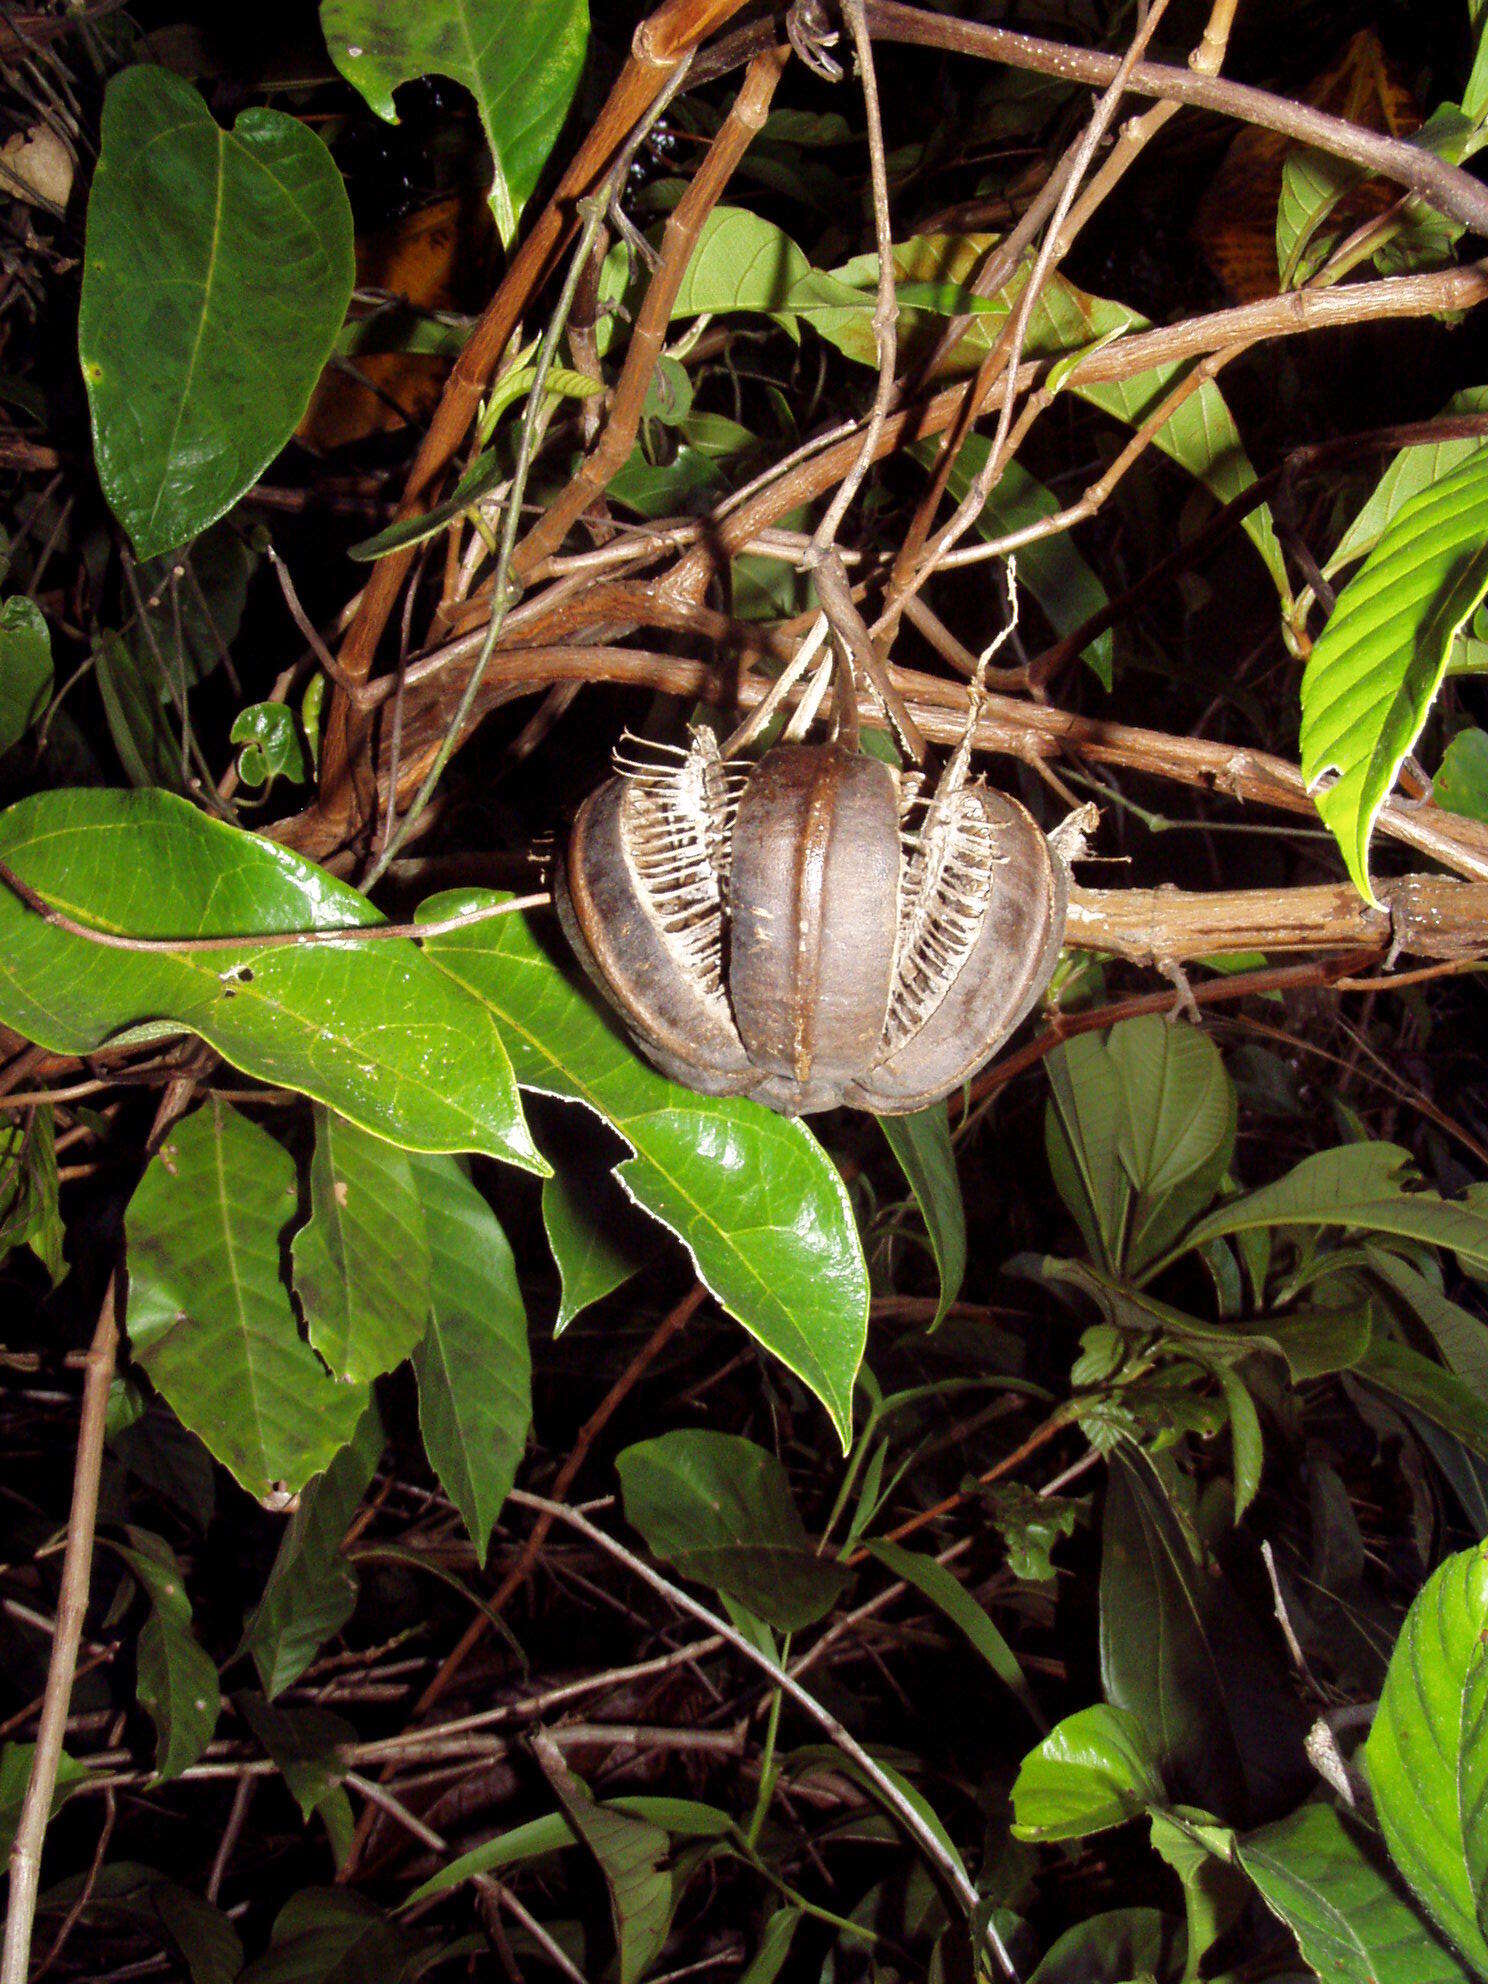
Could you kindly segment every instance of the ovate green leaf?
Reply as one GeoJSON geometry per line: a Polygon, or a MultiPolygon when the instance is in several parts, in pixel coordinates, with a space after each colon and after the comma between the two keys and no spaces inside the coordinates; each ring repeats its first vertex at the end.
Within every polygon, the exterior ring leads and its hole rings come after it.
{"type": "MultiPolygon", "coordinates": [[[[0,1020],[52,1051],[85,1055],[134,1023],[171,1020],[197,1033],[248,1074],[308,1093],[371,1132],[408,1148],[482,1151],[541,1172],[545,1168],[528,1136],[509,1063],[488,1014],[452,986],[411,942],[391,941],[165,954],[105,948],[53,927],[0,887],[0,1020]]],[[[351,931],[382,920],[362,895],[286,850],[213,819],[170,793],[76,790],[37,794],[0,814],[0,857],[51,904],[90,928],[149,939],[241,935],[330,928],[351,931]]]]}
{"type": "Polygon", "coordinates": [[[171,1130],[128,1205],[125,1218],[129,1283],[126,1325],[134,1357],[175,1412],[252,1495],[263,1497],[279,1482],[298,1490],[351,1438],[366,1403],[365,1389],[336,1383],[301,1339],[280,1268],[280,1239],[296,1211],[294,1166],[283,1146],[230,1106],[213,1098],[171,1130]]]}
{"type": "Polygon", "coordinates": [[[422,0],[414,7],[397,0],[321,0],[321,25],[333,62],[379,116],[397,122],[393,93],[401,84],[433,72],[447,76],[466,87],[475,99],[491,151],[494,171],[490,200],[502,241],[510,245],[523,209],[558,138],[583,69],[588,39],[588,0],[524,0],[515,8],[508,0],[422,0]]]}
{"type": "Polygon", "coordinates": [[[1167,1802],[1162,1776],[1138,1721],[1125,1711],[1102,1703],[1065,1717],[1022,1762],[1012,1792],[1015,1834],[1020,1838],[1044,1841],[1079,1838],[1123,1823],[1152,1806],[1167,1802]]]}
{"type": "Polygon", "coordinates": [[[1433,1574],[1410,1607],[1393,1652],[1380,1701],[1363,1754],[1378,1821],[1394,1861],[1441,1932],[1478,1972],[1488,1974],[1488,1642],[1488,1559],[1481,1544],[1452,1557],[1433,1574]]]}
{"type": "Polygon", "coordinates": [[[794,1630],[822,1617],[841,1593],[848,1578],[840,1566],[816,1556],[792,1496],[784,1468],[771,1452],[737,1436],[700,1430],[678,1430],[627,1448],[617,1460],[626,1515],[656,1555],[675,1565],[682,1574],[724,1591],[779,1630],[794,1630]]]}
{"type": "Polygon", "coordinates": [[[89,200],[78,347],[91,410],[96,461],[104,492],[143,557],[183,544],[216,519],[252,485],[296,429],[345,313],[354,277],[351,213],[341,178],[323,143],[309,128],[280,111],[256,107],[243,111],[230,135],[217,125],[196,89],[163,69],[140,64],[115,75],[105,95],[100,152],[89,200]]]}
{"type": "Polygon", "coordinates": [[[1330,771],[1337,777],[1318,797],[1318,810],[1336,837],[1353,880],[1367,900],[1375,902],[1366,864],[1370,834],[1403,760],[1418,738],[1445,671],[1453,638],[1488,591],[1488,450],[1479,450],[1400,508],[1361,570],[1345,589],[1307,663],[1302,685],[1302,773],[1313,787],[1330,771]]]}
{"type": "Polygon", "coordinates": [[[1329,1806],[1312,1803],[1239,1842],[1240,1861],[1273,1911],[1293,1930],[1304,1958],[1328,1984],[1472,1984],[1472,1974],[1433,1934],[1427,1921],[1413,1910],[1363,1843],[1362,1837],[1329,1806]]]}
{"type": "MultiPolygon", "coordinates": [[[[636,1152],[616,1170],[628,1194],[681,1238],[709,1289],[764,1346],[789,1366],[829,1408],[845,1447],[850,1433],[852,1388],[866,1340],[868,1281],[851,1209],[840,1175],[806,1128],[749,1101],[694,1095],[651,1071],[543,948],[527,918],[512,914],[430,940],[426,953],[461,989],[481,1001],[498,1026],[522,1085],[584,1104],[611,1124],[636,1152]]],[[[420,916],[441,916],[487,898],[461,892],[421,906],[420,916]]]]}
{"type": "Polygon", "coordinates": [[[310,1165],[311,1217],[293,1239],[294,1286],[305,1314],[311,1343],[337,1378],[362,1384],[399,1364],[424,1334],[429,1308],[430,1258],[423,1213],[409,1155],[320,1106],[315,1112],[315,1145],[310,1165]]]}

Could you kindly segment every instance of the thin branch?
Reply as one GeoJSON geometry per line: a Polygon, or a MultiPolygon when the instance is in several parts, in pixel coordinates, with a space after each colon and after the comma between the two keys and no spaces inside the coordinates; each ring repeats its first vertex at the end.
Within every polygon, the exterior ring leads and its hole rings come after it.
{"type": "Polygon", "coordinates": [[[161,938],[121,934],[85,924],[56,907],[0,860],[0,883],[34,914],[49,925],[99,947],[134,953],[192,955],[201,952],[263,952],[280,949],[394,940],[422,941],[529,908],[545,906],[552,900],[545,890],[425,922],[383,923],[303,930],[177,938],[161,938]]]}
{"type": "MultiPolygon", "coordinates": [[[[785,1669],[748,1638],[576,1510],[525,1491],[512,1490],[509,1502],[534,1510],[577,1531],[674,1606],[700,1622],[761,1671],[811,1719],[855,1766],[886,1810],[898,1821],[958,1899],[970,1924],[977,1920],[981,1901],[957,1855],[951,1854],[917,1807],[842,1724],[785,1669]]],[[[987,1945],[1008,1977],[1016,1981],[1017,1971],[991,1921],[983,1926],[987,1945]]]]}
{"type": "Polygon", "coordinates": [[[0,1965],[0,1984],[27,1984],[42,1848],[61,1758],[79,1646],[87,1606],[108,1401],[118,1347],[117,1275],[111,1272],[86,1362],[71,1506],[61,1576],[56,1623],[32,1762],[10,1854],[10,1893],[0,1965]]]}

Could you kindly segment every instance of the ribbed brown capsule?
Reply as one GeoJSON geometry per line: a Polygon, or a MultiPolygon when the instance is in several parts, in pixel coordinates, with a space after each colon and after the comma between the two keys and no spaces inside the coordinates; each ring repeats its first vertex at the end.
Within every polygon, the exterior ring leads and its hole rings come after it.
{"type": "Polygon", "coordinates": [[[705,1094],[748,1094],[786,1114],[800,1114],[844,1104],[883,1114],[908,1113],[950,1093],[987,1061],[1037,1001],[1056,964],[1065,921],[1067,874],[1034,820],[1019,803],[966,778],[968,750],[957,751],[933,795],[923,797],[918,778],[836,745],[782,744],[755,761],[722,761],[710,733],[697,731],[687,752],[617,757],[617,772],[584,803],[554,881],[555,904],[574,949],[647,1056],[668,1075],[705,1094]]]}

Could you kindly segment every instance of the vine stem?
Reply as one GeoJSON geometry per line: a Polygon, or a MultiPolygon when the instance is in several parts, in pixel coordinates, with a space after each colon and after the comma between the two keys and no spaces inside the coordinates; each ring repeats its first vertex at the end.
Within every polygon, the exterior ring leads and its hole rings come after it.
{"type": "Polygon", "coordinates": [[[28,1781],[10,1854],[10,1893],[0,1965],[0,1984],[27,1984],[42,1848],[58,1774],[89,1588],[108,1400],[118,1351],[117,1272],[110,1275],[86,1361],[72,1496],[48,1674],[28,1781]]]}
{"type": "MultiPolygon", "coordinates": [[[[919,1809],[848,1730],[794,1676],[740,1632],[574,1508],[514,1488],[508,1500],[572,1528],[676,1607],[701,1623],[762,1672],[820,1728],[834,1746],[855,1765],[882,1804],[892,1814],[949,1886],[973,1925],[981,1910],[981,1900],[958,1856],[948,1849],[919,1809]]],[[[988,1919],[982,1927],[986,1942],[1006,1977],[1016,1982],[1018,1974],[996,1928],[988,1919]]]]}

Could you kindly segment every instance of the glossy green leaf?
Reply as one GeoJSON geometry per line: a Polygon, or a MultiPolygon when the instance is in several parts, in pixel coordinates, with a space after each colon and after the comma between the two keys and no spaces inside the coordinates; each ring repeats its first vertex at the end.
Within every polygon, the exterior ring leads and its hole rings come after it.
{"type": "Polygon", "coordinates": [[[1106,1038],[1107,1053],[1122,1092],[1117,1154],[1136,1194],[1123,1247],[1123,1260],[1129,1273],[1140,1273],[1213,1198],[1233,1153],[1237,1116],[1236,1094],[1213,1042],[1200,1029],[1171,1024],[1155,1015],[1119,1023],[1106,1038]]]}
{"type": "Polygon", "coordinates": [[[808,258],[782,229],[745,209],[719,205],[706,218],[673,305],[672,318],[740,311],[774,314],[786,311],[791,290],[812,273],[808,258]]]}
{"type": "Polygon", "coordinates": [[[43,615],[31,599],[19,595],[0,605],[0,755],[17,743],[41,713],[52,691],[53,669],[49,631],[43,615]]]}
{"type": "Polygon", "coordinates": [[[424,1334],[429,1312],[430,1252],[410,1155],[320,1106],[315,1110],[315,1144],[309,1167],[311,1217],[296,1233],[291,1246],[295,1290],[305,1315],[311,1344],[338,1378],[360,1385],[401,1363],[424,1334]]]}
{"type": "Polygon", "coordinates": [[[1447,746],[1432,785],[1432,797],[1443,809],[1488,824],[1488,733],[1478,728],[1467,728],[1454,735],[1447,746]]]}
{"type": "Polygon", "coordinates": [[[313,1703],[274,1704],[254,1692],[245,1691],[234,1697],[235,1705],[261,1746],[277,1767],[306,1821],[343,1781],[356,1737],[355,1727],[344,1718],[313,1703]]]}
{"type": "Polygon", "coordinates": [[[217,125],[196,89],[163,69],[140,64],[116,74],[105,95],[100,154],[89,198],[78,347],[91,411],[96,462],[104,493],[143,557],[183,544],[224,513],[256,480],[297,427],[346,311],[354,276],[351,215],[342,181],[322,141],[307,127],[280,111],[256,107],[243,111],[230,135],[217,125]]]}
{"type": "Polygon", "coordinates": [[[459,1512],[480,1560],[484,1560],[493,1526],[513,1482],[531,1422],[531,1365],[525,1309],[510,1246],[487,1202],[451,1157],[421,1156],[413,1160],[413,1176],[426,1224],[430,1265],[427,1330],[414,1355],[421,1433],[431,1466],[459,1512]]]}
{"type": "Polygon", "coordinates": [[[305,1888],[291,1897],[276,1918],[268,1948],[243,1969],[236,1984],[401,1984],[413,1974],[413,1966],[421,1951],[417,1937],[388,1918],[379,1907],[347,1888],[305,1888]]]}
{"type": "MultiPolygon", "coordinates": [[[[845,1448],[850,1437],[852,1388],[866,1340],[868,1286],[861,1248],[846,1191],[832,1162],[804,1127],[749,1101],[698,1096],[653,1073],[543,947],[527,918],[511,914],[429,941],[426,955],[493,1015],[522,1085],[584,1104],[612,1125],[636,1152],[615,1171],[630,1197],[670,1228],[690,1251],[700,1276],[722,1303],[765,1347],[789,1366],[828,1407],[845,1448]]],[[[437,916],[490,899],[464,891],[421,906],[420,916],[437,916]]]]}
{"type": "Polygon", "coordinates": [[[313,770],[309,753],[294,712],[285,703],[259,702],[242,709],[234,720],[229,735],[230,741],[243,747],[238,758],[238,775],[244,785],[255,790],[284,776],[293,783],[303,784],[309,779],[313,770]]]}
{"type": "Polygon", "coordinates": [[[848,1581],[843,1568],[814,1554],[781,1462],[767,1450],[737,1436],[701,1430],[678,1430],[628,1447],[616,1461],[626,1515],[656,1555],[673,1564],[685,1576],[723,1590],[777,1630],[796,1630],[825,1615],[848,1581]]]}
{"type": "MultiPolygon", "coordinates": [[[[252,1076],[305,1092],[373,1133],[412,1149],[483,1151],[540,1172],[545,1169],[528,1136],[509,1062],[490,1018],[407,941],[189,953],[138,953],[102,947],[53,927],[0,888],[0,1020],[52,1051],[84,1055],[135,1023],[174,1019],[252,1076]]],[[[218,821],[170,794],[79,789],[38,795],[0,813],[0,857],[49,902],[89,928],[142,937],[220,936],[363,926],[382,920],[364,897],[304,859],[218,821]]]]}
{"type": "Polygon", "coordinates": [[[1392,1654],[1381,1699],[1362,1753],[1376,1813],[1393,1860],[1445,1938],[1481,1973],[1488,1975],[1488,1650],[1488,1558],[1480,1544],[1450,1558],[1436,1570],[1411,1605],[1392,1654]]]}
{"type": "Polygon", "coordinates": [[[173,1128],[146,1171],[125,1213],[129,1284],[126,1325],[134,1358],[182,1421],[250,1493],[263,1498],[279,1483],[298,1491],[350,1440],[367,1402],[364,1388],[336,1383],[301,1339],[280,1268],[280,1241],[297,1208],[294,1165],[281,1144],[230,1106],[212,1098],[173,1128]]]}
{"type": "Polygon", "coordinates": [[[1338,841],[1351,877],[1368,902],[1375,902],[1366,864],[1370,834],[1402,762],[1421,732],[1446,669],[1452,640],[1488,591],[1488,449],[1482,449],[1402,506],[1357,575],[1345,588],[1308,661],[1302,681],[1301,764],[1311,788],[1330,771],[1337,777],[1317,798],[1318,810],[1338,841]]]}
{"type": "Polygon", "coordinates": [[[199,1758],[214,1734],[221,1706],[217,1668],[201,1646],[192,1627],[192,1610],[179,1562],[165,1540],[146,1530],[130,1529],[130,1547],[116,1546],[149,1598],[151,1612],[136,1641],[137,1695],[156,1727],[156,1770],[160,1779],[176,1777],[199,1758]]]}
{"type": "Polygon", "coordinates": [[[1446,1202],[1435,1191],[1411,1189],[1410,1155],[1398,1146],[1369,1141],[1314,1153],[1275,1183],[1224,1202],[1185,1234],[1180,1252],[1193,1250],[1211,1238],[1275,1225],[1343,1226],[1402,1237],[1453,1250],[1465,1264],[1488,1268],[1488,1208],[1478,1209],[1470,1201],[1446,1202]]]}
{"type": "MultiPolygon", "coordinates": [[[[614,1226],[587,1187],[594,1181],[573,1179],[563,1168],[543,1182],[541,1203],[544,1226],[560,1277],[561,1297],[554,1330],[561,1332],[577,1315],[622,1285],[640,1266],[640,1257],[627,1242],[623,1229],[614,1226]]],[[[623,1210],[635,1214],[609,1178],[610,1189],[623,1210]]]]}
{"type": "Polygon", "coordinates": [[[321,25],[333,62],[379,116],[395,123],[394,91],[402,84],[431,73],[448,76],[473,94],[491,151],[494,171],[490,200],[502,241],[508,246],[560,132],[583,70],[588,40],[588,0],[525,0],[516,8],[506,0],[421,0],[413,8],[396,0],[321,0],[321,25]]]}
{"type": "Polygon", "coordinates": [[[261,1597],[245,1632],[244,1646],[253,1659],[266,1695],[272,1698],[300,1678],[322,1645],[351,1618],[357,1600],[357,1576],[341,1555],[341,1543],[375,1471],[385,1440],[375,1403],[367,1408],[351,1441],[304,1491],[285,1533],[261,1597]]]}
{"type": "MultiPolygon", "coordinates": [[[[1400,510],[1415,496],[1433,486],[1477,454],[1488,454],[1488,436],[1413,444],[1397,452],[1322,569],[1329,578],[1370,553],[1400,510]]],[[[1444,415],[1488,413],[1488,387],[1477,387],[1454,395],[1442,410],[1444,415]]]]}
{"type": "Polygon", "coordinates": [[[909,1584],[941,1611],[988,1664],[1001,1683],[1013,1693],[1039,1729],[1048,1727],[1011,1647],[985,1611],[949,1569],[925,1553],[910,1551],[887,1541],[867,1543],[868,1551],[895,1577],[909,1584]]]}
{"type": "Polygon", "coordinates": [[[1239,1841],[1239,1858],[1270,1908],[1294,1932],[1304,1958],[1327,1984],[1473,1984],[1472,1973],[1436,1938],[1426,1920],[1412,1909],[1355,1830],[1328,1805],[1312,1804],[1239,1841]]]}
{"type": "MultiPolygon", "coordinates": [[[[1058,637],[1070,634],[1109,605],[1107,591],[1078,550],[1069,529],[1028,542],[1016,551],[1017,577],[1038,602],[1058,637]]],[[[1060,499],[1015,459],[1008,463],[974,527],[989,542],[1009,535],[1060,511],[1060,499]]],[[[991,442],[974,433],[963,442],[947,481],[948,496],[958,505],[987,460],[991,442]]],[[[1095,636],[1081,651],[1084,661],[1107,690],[1113,685],[1114,634],[1109,628],[1095,636]]],[[[916,443],[909,452],[924,466],[933,470],[940,457],[940,440],[916,443]]]]}
{"type": "Polygon", "coordinates": [[[1183,1965],[1184,1932],[1182,1923],[1156,1909],[1139,1906],[1105,1911],[1064,1931],[1029,1977],[1028,1984],[1133,1984],[1149,1978],[1165,1984],[1176,1978],[1183,1965]]]}
{"type": "Polygon", "coordinates": [[[1264,1461],[1264,1442],[1260,1418],[1251,1392],[1241,1376],[1226,1363],[1216,1361],[1211,1368],[1224,1396],[1231,1432],[1232,1470],[1234,1486],[1234,1519],[1238,1524],[1252,1503],[1259,1489],[1264,1461]]]}
{"type": "Polygon", "coordinates": [[[1162,1777],[1139,1722],[1124,1710],[1100,1703],[1066,1717],[1023,1760],[1012,1790],[1015,1836],[1042,1841],[1079,1838],[1121,1824],[1167,1799],[1162,1777]]]}
{"type": "Polygon", "coordinates": [[[1238,1917],[1250,1897],[1248,1884],[1234,1861],[1234,1834],[1228,1829],[1162,1810],[1150,1813],[1150,1835],[1153,1847],[1172,1869],[1184,1887],[1187,1945],[1182,1984],[1192,1984],[1203,1975],[1203,1959],[1218,1939],[1238,1917]]]}
{"type": "Polygon", "coordinates": [[[627,1815],[595,1800],[588,1786],[568,1767],[556,1745],[541,1735],[535,1742],[537,1757],[568,1821],[597,1864],[605,1884],[618,1954],[618,1984],[638,1984],[663,1948],[670,1929],[674,1900],[672,1876],[666,1864],[671,1848],[670,1834],[657,1824],[627,1815]]]}
{"type": "Polygon", "coordinates": [[[879,1124],[913,1192],[925,1222],[939,1277],[939,1296],[931,1327],[937,1327],[959,1294],[965,1274],[967,1254],[966,1214],[950,1136],[946,1104],[942,1102],[908,1115],[878,1118],[879,1124]]]}

